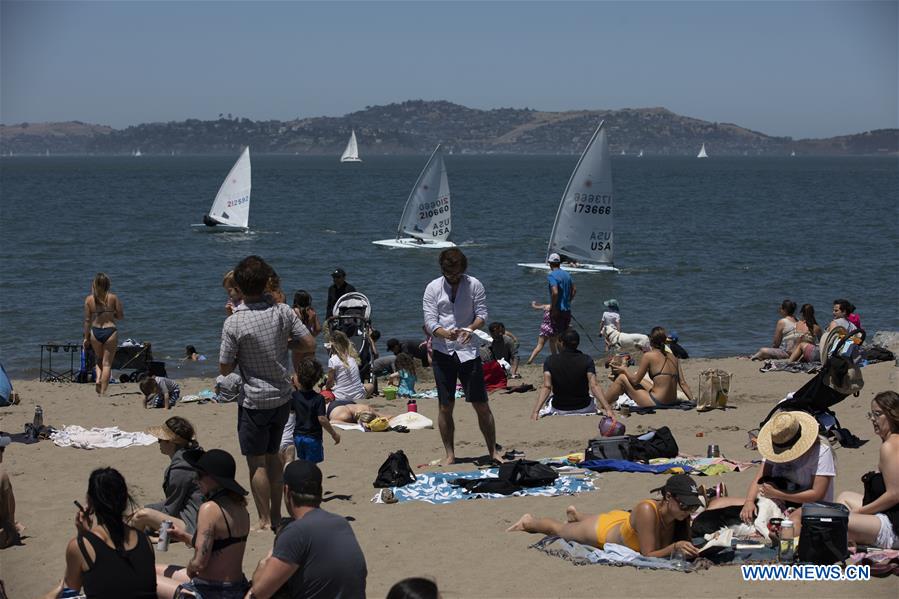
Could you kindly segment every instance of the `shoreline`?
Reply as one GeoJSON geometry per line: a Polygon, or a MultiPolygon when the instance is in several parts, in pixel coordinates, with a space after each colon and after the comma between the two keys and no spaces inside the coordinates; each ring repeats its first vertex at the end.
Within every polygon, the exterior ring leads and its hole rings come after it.
{"type": "MultiPolygon", "coordinates": [[[[416,473],[444,470],[461,471],[474,469],[470,463],[444,468],[415,467],[443,456],[438,431],[426,430],[406,434],[390,433],[375,434],[347,431],[337,447],[325,438],[325,509],[354,519],[351,523],[368,562],[368,596],[384,596],[393,583],[409,575],[433,576],[446,597],[663,596],[660,584],[682,581],[681,574],[601,566],[580,567],[527,548],[541,537],[503,531],[525,513],[562,518],[568,504],[590,513],[631,507],[661,483],[662,477],[647,474],[603,473],[596,481],[597,490],[571,497],[513,497],[494,500],[480,499],[441,505],[411,502],[390,505],[370,503],[376,471],[391,450],[404,449],[416,473]]],[[[25,597],[48,591],[64,573],[64,545],[74,534],[72,500],[83,498],[89,471],[104,464],[121,470],[138,505],[161,499],[162,475],[168,461],[155,446],[90,450],[57,447],[47,440],[31,445],[11,444],[2,462],[11,478],[17,501],[17,519],[27,526],[25,544],[0,551],[5,584],[11,597],[25,597]]],[[[13,379],[22,404],[0,409],[0,429],[17,433],[32,418],[35,405],[41,405],[47,425],[116,426],[125,431],[141,431],[177,414],[194,422],[201,444],[208,449],[220,446],[238,458],[237,481],[247,485],[247,471],[237,449],[235,405],[229,404],[179,404],[171,411],[142,409],[136,383],[114,385],[107,398],[97,399],[92,386],[13,379]]],[[[664,425],[670,426],[683,454],[704,455],[707,444],[718,444],[724,456],[744,462],[758,458],[758,453],[745,449],[746,431],[755,427],[776,401],[805,383],[811,376],[784,372],[758,373],[761,363],[737,358],[718,359],[696,358],[681,363],[695,393],[699,371],[718,367],[735,374],[729,410],[706,412],[671,410],[623,418],[628,433],[635,434],[664,425]]],[[[597,433],[598,417],[549,417],[533,423],[529,418],[537,390],[521,394],[490,393],[490,399],[497,423],[497,439],[506,449],[524,451],[528,460],[557,456],[582,450],[597,433]]],[[[892,361],[863,367],[865,386],[858,398],[850,396],[834,408],[842,424],[869,443],[858,449],[837,448],[836,492],[861,489],[860,475],[876,467],[880,442],[863,416],[874,393],[899,387],[899,370],[892,361]]],[[[691,574],[691,595],[698,597],[743,596],[796,596],[807,592],[800,582],[742,582],[739,568],[723,566],[691,574]]],[[[463,458],[485,454],[473,409],[460,402],[455,411],[457,453],[463,458]]],[[[825,595],[891,597],[896,590],[894,578],[853,583],[841,582],[822,587],[825,595]]],[[[271,533],[251,533],[243,567],[248,576],[272,545],[271,533]]],[[[724,481],[732,495],[743,494],[754,470],[697,479],[706,486],[724,481]]],[[[168,553],[155,552],[157,563],[186,563],[193,551],[173,544],[168,553]]],[[[211,386],[211,378],[179,378],[183,396],[211,386]]],[[[405,411],[405,402],[373,398],[372,405],[391,414],[405,411]]],[[[520,383],[539,384],[540,366],[522,366],[520,383]]],[[[419,399],[419,411],[437,422],[436,400],[419,399]]],[[[422,379],[419,389],[431,387],[422,379]]]]}

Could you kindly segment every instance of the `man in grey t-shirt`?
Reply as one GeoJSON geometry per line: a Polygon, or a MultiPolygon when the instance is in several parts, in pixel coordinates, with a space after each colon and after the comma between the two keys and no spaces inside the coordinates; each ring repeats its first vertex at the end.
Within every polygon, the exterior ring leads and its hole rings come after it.
{"type": "Polygon", "coordinates": [[[285,526],[276,538],[272,552],[260,562],[252,578],[253,582],[248,597],[267,599],[287,583],[291,599],[346,599],[365,598],[367,569],[363,553],[349,524],[344,517],[323,510],[319,507],[322,499],[322,472],[313,462],[298,460],[289,464],[283,474],[288,510],[294,520],[285,526]]]}

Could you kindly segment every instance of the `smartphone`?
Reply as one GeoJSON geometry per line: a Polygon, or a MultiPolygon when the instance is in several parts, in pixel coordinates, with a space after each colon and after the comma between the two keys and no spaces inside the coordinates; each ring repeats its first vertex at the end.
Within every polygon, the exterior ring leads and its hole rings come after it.
{"type": "Polygon", "coordinates": [[[83,513],[87,513],[85,509],[80,503],[79,501],[75,500],[73,502],[76,507],[83,513]]]}

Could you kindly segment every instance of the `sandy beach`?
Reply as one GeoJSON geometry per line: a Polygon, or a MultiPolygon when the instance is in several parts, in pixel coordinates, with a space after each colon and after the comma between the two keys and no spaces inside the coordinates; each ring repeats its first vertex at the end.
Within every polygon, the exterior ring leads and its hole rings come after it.
{"type": "MultiPolygon", "coordinates": [[[[697,597],[895,597],[899,586],[895,577],[855,583],[743,583],[738,566],[721,566],[689,574],[654,572],[604,566],[577,566],[528,548],[541,537],[503,531],[524,512],[562,518],[569,503],[591,514],[617,508],[629,509],[665,478],[647,474],[606,473],[596,479],[597,491],[572,497],[514,497],[502,499],[461,501],[446,505],[411,502],[389,505],[370,503],[376,471],[390,451],[403,448],[414,466],[443,457],[438,430],[423,430],[408,434],[345,432],[340,446],[325,438],[325,508],[349,518],[368,560],[368,597],[383,597],[394,582],[410,575],[435,577],[444,597],[669,597],[673,594],[697,597]]],[[[122,471],[138,504],[161,500],[163,472],[169,460],[154,446],[96,450],[61,448],[44,441],[31,445],[13,444],[7,449],[3,465],[11,477],[17,500],[17,519],[27,526],[25,544],[0,551],[0,574],[12,599],[31,597],[47,592],[64,574],[64,546],[74,533],[74,499],[83,500],[89,471],[106,464],[122,471]]],[[[20,433],[39,403],[43,408],[45,423],[58,428],[72,424],[88,427],[117,426],[126,431],[141,431],[175,413],[194,422],[204,448],[224,448],[238,457],[238,482],[248,487],[246,467],[237,454],[235,405],[178,405],[172,412],[142,409],[137,384],[111,386],[109,398],[97,399],[92,386],[14,380],[23,404],[0,409],[0,430],[20,433]]],[[[701,413],[669,410],[625,419],[629,434],[668,424],[685,455],[704,455],[708,443],[718,444],[724,456],[745,461],[759,458],[756,452],[744,448],[748,430],[756,427],[775,401],[804,384],[810,375],[758,371],[760,363],[739,359],[695,359],[682,362],[689,382],[695,391],[700,370],[720,367],[735,374],[730,410],[701,413]]],[[[534,423],[528,418],[537,392],[518,394],[491,393],[499,441],[505,450],[517,449],[533,460],[583,450],[588,439],[596,436],[599,417],[551,417],[534,423]]],[[[859,398],[849,397],[835,408],[841,423],[869,443],[859,449],[837,448],[836,494],[848,490],[861,491],[860,476],[876,467],[880,443],[865,416],[871,399],[878,391],[899,388],[896,366],[890,362],[864,367],[865,387],[859,398]]],[[[474,458],[485,453],[473,410],[460,402],[456,409],[457,455],[474,458]]],[[[274,540],[270,532],[252,533],[243,564],[248,577],[274,540]]],[[[753,471],[699,479],[706,485],[725,481],[732,495],[744,493],[753,471]]],[[[174,544],[167,553],[156,553],[157,563],[186,563],[193,551],[174,544]]],[[[188,379],[180,381],[184,395],[210,387],[212,380],[188,379]]],[[[405,404],[377,398],[371,403],[389,414],[405,411],[405,404]]],[[[418,400],[419,411],[437,422],[436,400],[418,400]]],[[[538,385],[540,370],[537,366],[523,368],[524,382],[538,385]]],[[[447,470],[468,470],[474,467],[465,463],[447,470]]]]}

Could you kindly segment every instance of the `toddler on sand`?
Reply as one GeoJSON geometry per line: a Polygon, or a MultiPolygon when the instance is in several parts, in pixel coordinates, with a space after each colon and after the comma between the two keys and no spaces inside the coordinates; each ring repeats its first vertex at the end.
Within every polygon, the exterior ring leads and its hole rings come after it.
{"type": "Polygon", "coordinates": [[[177,402],[180,398],[180,386],[173,380],[169,378],[158,376],[150,376],[140,382],[139,387],[144,396],[144,404],[145,408],[160,408],[171,409],[177,402]]]}

